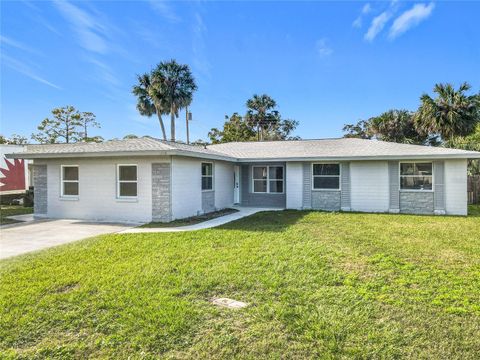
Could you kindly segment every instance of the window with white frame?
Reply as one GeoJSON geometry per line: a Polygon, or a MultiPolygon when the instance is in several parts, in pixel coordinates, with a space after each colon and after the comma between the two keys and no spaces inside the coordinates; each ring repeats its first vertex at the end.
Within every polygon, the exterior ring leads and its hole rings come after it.
{"type": "Polygon", "coordinates": [[[252,174],[253,180],[253,193],[283,193],[284,189],[284,170],[283,166],[253,166],[253,170],[252,174]]]}
{"type": "Polygon", "coordinates": [[[312,175],[313,177],[312,186],[314,190],[340,190],[340,164],[330,163],[317,163],[313,164],[312,175]]]}
{"type": "Polygon", "coordinates": [[[137,197],[137,165],[118,165],[117,172],[117,193],[118,197],[125,198],[137,197]]]}
{"type": "Polygon", "coordinates": [[[202,174],[202,183],[201,188],[202,186],[202,191],[211,190],[213,190],[213,164],[211,163],[203,163],[201,164],[202,174]]]}
{"type": "Polygon", "coordinates": [[[405,190],[416,190],[420,191],[425,190],[429,191],[432,190],[433,178],[433,164],[426,162],[404,162],[400,164],[400,189],[405,190]]]}
{"type": "Polygon", "coordinates": [[[79,195],[79,167],[75,165],[61,165],[61,195],[66,197],[71,196],[75,196],[75,197],[79,195]]]}

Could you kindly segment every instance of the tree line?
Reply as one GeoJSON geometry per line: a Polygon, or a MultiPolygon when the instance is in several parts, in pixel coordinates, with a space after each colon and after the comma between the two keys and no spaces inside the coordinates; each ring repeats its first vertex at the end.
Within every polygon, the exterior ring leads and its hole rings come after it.
{"type": "MultiPolygon", "coordinates": [[[[391,109],[377,116],[372,117],[367,120],[361,120],[354,124],[348,124],[344,126],[345,137],[352,137],[368,139],[375,139],[400,143],[440,146],[476,151],[480,151],[480,93],[474,94],[469,93],[471,86],[465,82],[456,89],[452,84],[436,84],[433,90],[434,98],[425,93],[421,95],[419,108],[415,111],[400,109],[391,109]]],[[[469,165],[469,174],[480,174],[480,161],[470,160],[469,165]]]]}
{"type": "MultiPolygon", "coordinates": [[[[100,142],[104,139],[100,136],[92,136],[87,132],[92,128],[100,128],[100,124],[96,120],[95,114],[91,112],[80,112],[72,105],[56,108],[51,111],[52,117],[43,119],[37,128],[38,132],[31,135],[31,139],[42,144],[69,143],[81,141],[88,142],[100,142]]],[[[27,137],[15,134],[8,138],[0,134],[0,144],[11,144],[22,145],[28,142],[27,137]]]]}
{"type": "Polygon", "coordinates": [[[295,120],[282,118],[279,111],[276,109],[277,105],[275,100],[266,94],[259,95],[255,94],[254,96],[246,101],[246,112],[244,116],[239,115],[236,111],[231,116],[225,115],[226,120],[222,129],[212,128],[208,134],[210,142],[214,144],[226,142],[280,140],[289,140],[300,139],[290,135],[295,130],[299,123],[295,120]]]}
{"type": "Polygon", "coordinates": [[[344,126],[345,137],[354,137],[368,139],[374,139],[402,143],[452,147],[458,147],[473,150],[480,150],[480,143],[477,139],[480,135],[480,94],[468,94],[472,87],[467,83],[462,83],[457,90],[452,84],[440,84],[435,85],[433,91],[436,96],[432,97],[425,93],[421,95],[419,108],[415,111],[411,111],[403,109],[391,109],[377,116],[372,117],[367,120],[361,120],[354,124],[348,124],[344,126]]]}

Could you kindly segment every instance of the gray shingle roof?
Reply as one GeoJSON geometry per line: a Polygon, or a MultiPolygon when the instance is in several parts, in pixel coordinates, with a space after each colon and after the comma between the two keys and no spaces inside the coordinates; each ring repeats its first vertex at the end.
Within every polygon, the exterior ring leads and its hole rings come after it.
{"type": "Polygon", "coordinates": [[[250,142],[236,142],[212,145],[206,147],[165,141],[149,137],[135,139],[115,140],[99,143],[50,144],[44,145],[27,145],[25,152],[12,154],[12,157],[29,158],[114,156],[171,155],[179,155],[237,161],[288,160],[306,160],[310,159],[339,160],[381,159],[434,158],[480,158],[480,152],[468,151],[438,147],[402,144],[379,141],[348,138],[313,140],[250,142]]]}
{"type": "Polygon", "coordinates": [[[140,138],[119,140],[113,140],[100,143],[87,143],[81,142],[69,144],[35,144],[27,145],[25,151],[21,153],[11,154],[15,157],[28,158],[53,157],[71,156],[93,156],[126,155],[169,155],[178,154],[202,156],[217,158],[228,158],[228,157],[213,150],[207,149],[202,146],[190,145],[165,141],[149,137],[144,137],[140,138]]]}
{"type": "Polygon", "coordinates": [[[480,158],[480,152],[475,152],[438,147],[403,144],[373,140],[368,140],[352,138],[341,138],[337,139],[306,140],[292,141],[241,142],[239,142],[211,145],[207,148],[238,159],[258,160],[263,159],[302,159],[306,158],[331,159],[377,158],[434,157],[447,157],[480,158]]]}

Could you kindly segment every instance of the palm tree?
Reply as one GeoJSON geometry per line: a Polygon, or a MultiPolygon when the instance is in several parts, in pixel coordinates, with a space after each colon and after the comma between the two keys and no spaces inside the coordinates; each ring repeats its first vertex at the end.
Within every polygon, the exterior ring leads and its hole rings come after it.
{"type": "Polygon", "coordinates": [[[276,101],[269,96],[265,94],[261,95],[254,94],[251,99],[247,100],[246,105],[248,109],[246,116],[246,120],[255,127],[257,128],[257,136],[259,141],[262,141],[264,138],[264,131],[269,129],[271,126],[276,124],[279,120],[279,114],[277,110],[273,110],[276,106],[276,101]]]}
{"type": "Polygon", "coordinates": [[[421,95],[421,104],[415,116],[415,124],[418,130],[426,134],[439,134],[445,142],[456,136],[466,136],[473,132],[477,123],[479,122],[479,99],[478,95],[467,95],[466,93],[471,87],[468,83],[464,82],[456,91],[451,84],[436,84],[434,88],[437,97],[433,98],[426,94],[421,95]]]}
{"type": "Polygon", "coordinates": [[[162,115],[168,113],[168,108],[165,103],[164,95],[160,93],[158,86],[156,85],[160,80],[155,79],[153,75],[145,74],[137,76],[138,84],[134,86],[132,92],[137,98],[137,108],[141,115],[150,117],[154,114],[157,114],[162,132],[163,140],[167,140],[165,128],[162,117],[162,115]]]}
{"type": "Polygon", "coordinates": [[[413,117],[413,113],[407,110],[392,109],[383,113],[379,116],[373,117],[368,120],[369,133],[380,140],[400,143],[421,144],[426,141],[426,137],[419,134],[414,127],[413,117]]]}
{"type": "Polygon", "coordinates": [[[168,107],[171,119],[171,141],[175,141],[175,118],[177,117],[180,110],[190,105],[193,97],[193,92],[198,88],[188,65],[183,65],[178,63],[174,60],[167,62],[161,62],[152,72],[152,78],[154,79],[155,85],[161,95],[164,104],[168,107]]]}

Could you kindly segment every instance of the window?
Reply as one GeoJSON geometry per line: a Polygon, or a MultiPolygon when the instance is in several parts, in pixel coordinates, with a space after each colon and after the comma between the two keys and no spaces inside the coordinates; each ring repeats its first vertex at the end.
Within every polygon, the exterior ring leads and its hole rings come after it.
{"type": "Polygon", "coordinates": [[[117,187],[117,193],[118,197],[137,197],[137,165],[118,165],[117,176],[118,176],[117,187]]]}
{"type": "Polygon", "coordinates": [[[432,190],[433,177],[432,174],[432,163],[420,163],[410,162],[408,163],[400,163],[400,189],[405,190],[432,190]]]}
{"type": "Polygon", "coordinates": [[[327,164],[313,164],[313,190],[340,190],[340,164],[325,163],[327,164]]]}
{"type": "Polygon", "coordinates": [[[61,195],[66,197],[71,196],[79,196],[79,170],[78,166],[69,165],[65,166],[61,165],[61,195]]]}
{"type": "Polygon", "coordinates": [[[283,193],[284,183],[284,170],[283,166],[253,166],[253,193],[283,193]]]}
{"type": "Polygon", "coordinates": [[[211,163],[203,163],[201,164],[202,172],[202,190],[212,190],[213,188],[213,164],[211,163]]]}

